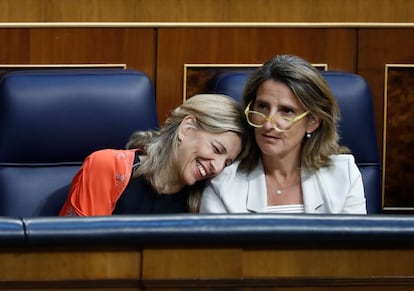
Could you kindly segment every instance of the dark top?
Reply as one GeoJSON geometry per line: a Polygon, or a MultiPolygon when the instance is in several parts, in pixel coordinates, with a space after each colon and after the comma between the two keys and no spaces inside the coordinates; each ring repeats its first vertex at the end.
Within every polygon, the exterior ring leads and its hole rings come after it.
{"type": "MultiPolygon", "coordinates": [[[[161,194],[155,191],[145,178],[142,176],[135,178],[131,178],[123,193],[121,195],[117,202],[112,215],[129,214],[176,213],[188,213],[188,204],[187,206],[188,195],[184,188],[183,191],[173,194],[161,194]]],[[[136,152],[135,157],[134,165],[139,166],[139,161],[140,163],[138,152],[136,152]]]]}

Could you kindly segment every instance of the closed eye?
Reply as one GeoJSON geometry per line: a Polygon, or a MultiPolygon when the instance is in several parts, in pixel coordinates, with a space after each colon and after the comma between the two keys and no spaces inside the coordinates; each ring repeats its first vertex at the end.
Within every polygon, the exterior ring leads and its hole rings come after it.
{"type": "Polygon", "coordinates": [[[219,154],[223,153],[222,152],[222,151],[219,147],[214,144],[212,144],[213,149],[214,153],[219,154]]]}

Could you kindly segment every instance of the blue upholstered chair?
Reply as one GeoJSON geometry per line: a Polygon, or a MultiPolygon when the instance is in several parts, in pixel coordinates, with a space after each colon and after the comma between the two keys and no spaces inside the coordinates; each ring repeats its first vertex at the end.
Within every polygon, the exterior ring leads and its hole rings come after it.
{"type": "MultiPolygon", "coordinates": [[[[381,166],[376,135],[374,115],[371,91],[369,86],[365,79],[355,74],[342,72],[324,71],[322,73],[337,100],[341,113],[342,118],[339,124],[340,142],[350,148],[355,157],[358,166],[362,174],[363,181],[367,202],[367,207],[368,213],[380,213],[382,208],[381,175],[381,166]]],[[[239,71],[227,72],[219,74],[212,83],[211,91],[226,94],[242,102],[243,90],[251,70],[245,71],[239,71]]]]}
{"type": "Polygon", "coordinates": [[[0,216],[48,216],[57,215],[67,194],[72,179],[85,157],[93,151],[105,148],[124,148],[132,131],[158,128],[158,123],[153,86],[149,78],[144,74],[135,70],[112,69],[66,69],[57,70],[16,71],[3,75],[0,81],[0,216]]]}

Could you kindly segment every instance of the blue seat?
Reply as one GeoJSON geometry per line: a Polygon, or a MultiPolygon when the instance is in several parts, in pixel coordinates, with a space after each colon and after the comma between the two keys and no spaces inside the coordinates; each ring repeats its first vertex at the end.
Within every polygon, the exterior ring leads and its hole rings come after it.
{"type": "Polygon", "coordinates": [[[11,72],[3,75],[0,81],[0,216],[20,216],[24,217],[57,215],[66,197],[73,177],[87,155],[96,150],[107,148],[124,148],[132,131],[158,128],[158,123],[153,86],[149,78],[144,74],[134,70],[112,69],[65,69],[63,70],[40,70],[11,72]]]}
{"type": "MultiPolygon", "coordinates": [[[[342,118],[339,124],[340,142],[350,148],[356,160],[357,165],[361,171],[367,202],[367,209],[368,213],[382,213],[381,172],[381,165],[377,141],[372,96],[368,82],[360,76],[352,73],[328,71],[323,71],[322,74],[326,80],[336,99],[340,108],[342,118]]],[[[237,71],[220,73],[212,83],[211,91],[226,94],[242,102],[243,91],[251,70],[235,70],[237,71]]]]}

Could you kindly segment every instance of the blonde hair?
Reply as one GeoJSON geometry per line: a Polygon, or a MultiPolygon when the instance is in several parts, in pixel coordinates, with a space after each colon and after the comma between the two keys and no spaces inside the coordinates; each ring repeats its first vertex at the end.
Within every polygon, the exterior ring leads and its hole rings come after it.
{"type": "MultiPolygon", "coordinates": [[[[192,116],[196,118],[198,127],[206,132],[218,134],[230,131],[238,134],[241,138],[243,145],[247,140],[246,132],[248,127],[244,117],[243,109],[239,103],[230,97],[219,94],[198,94],[188,99],[178,107],[171,111],[170,115],[160,129],[151,131],[133,133],[127,145],[127,148],[141,148],[146,156],[140,166],[133,174],[134,178],[143,174],[155,190],[160,189],[164,186],[165,182],[159,174],[161,170],[169,165],[176,164],[178,157],[178,130],[181,123],[186,116],[192,116]]],[[[206,180],[197,183],[186,190],[190,193],[188,203],[190,211],[197,213],[202,191],[204,189],[206,180]]],[[[248,149],[242,152],[244,156],[248,149]]]]}

